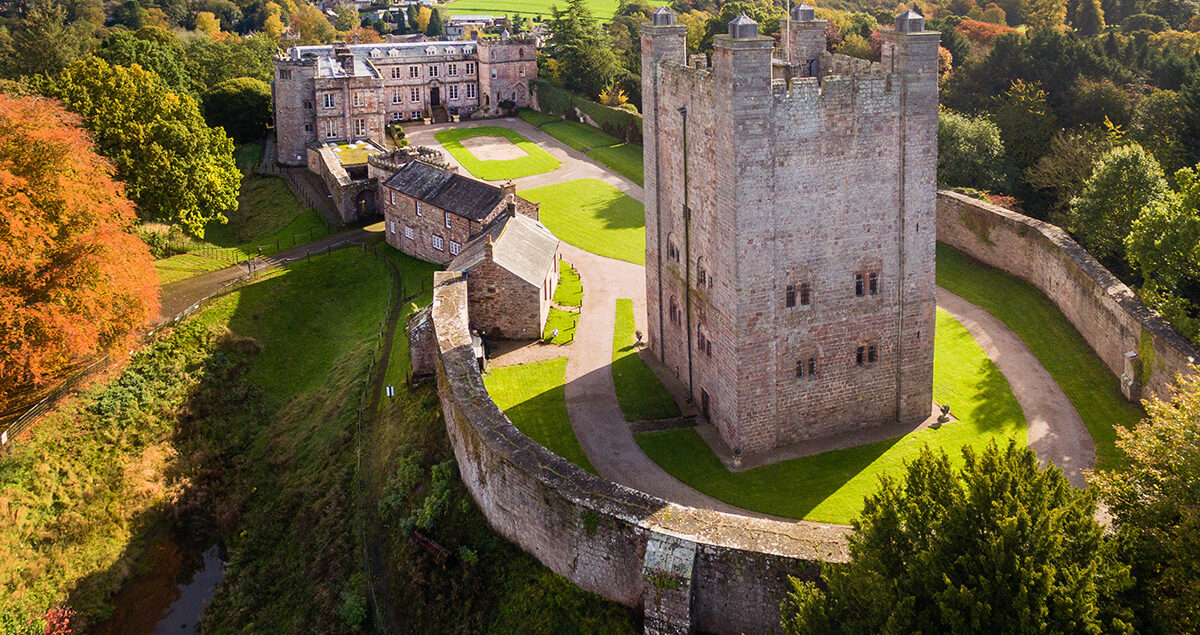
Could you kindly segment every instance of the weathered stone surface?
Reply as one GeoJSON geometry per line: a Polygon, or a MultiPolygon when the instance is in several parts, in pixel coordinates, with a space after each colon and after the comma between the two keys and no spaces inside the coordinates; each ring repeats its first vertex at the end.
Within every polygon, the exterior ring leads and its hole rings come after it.
{"type": "Polygon", "coordinates": [[[791,24],[787,71],[774,81],[771,39],[716,36],[711,68],[685,66],[684,33],[676,26],[642,25],[646,192],[646,271],[649,346],[678,376],[729,446],[751,455],[803,440],[896,421],[919,421],[931,412],[934,315],[934,232],[937,104],[936,64],[938,33],[885,34],[882,65],[826,54],[820,21],[791,24]],[[864,275],[864,294],[856,295],[856,275],[864,275]],[[869,275],[876,274],[876,293],[869,290],[869,275]]]}
{"type": "Polygon", "coordinates": [[[1129,288],[1115,277],[1057,226],[954,192],[940,191],[937,205],[937,239],[986,264],[1017,276],[1031,283],[1049,298],[1079,332],[1114,375],[1120,379],[1123,391],[1132,399],[1140,398],[1143,388],[1160,397],[1166,397],[1170,386],[1177,374],[1190,372],[1189,363],[1200,358],[1200,351],[1159,315],[1145,306],[1129,288]],[[1126,355],[1135,353],[1135,365],[1126,355]]]}
{"type": "MultiPolygon", "coordinates": [[[[599,478],[545,449],[518,431],[488,396],[469,344],[467,282],[460,272],[436,272],[432,316],[437,346],[436,362],[439,392],[448,433],[464,483],[493,528],[581,588],[631,607],[642,606],[647,595],[646,550],[652,536],[670,537],[696,548],[689,601],[692,623],[670,626],[716,633],[776,632],[779,624],[779,605],[788,590],[787,573],[816,580],[818,561],[845,561],[847,528],[800,522],[781,522],[680,506],[599,478]]],[[[676,611],[657,614],[665,616],[682,614],[676,611]]]]}

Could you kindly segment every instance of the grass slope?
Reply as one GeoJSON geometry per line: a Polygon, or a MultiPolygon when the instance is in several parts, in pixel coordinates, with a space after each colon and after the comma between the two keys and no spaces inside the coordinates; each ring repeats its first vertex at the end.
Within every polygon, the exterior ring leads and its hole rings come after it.
{"type": "Polygon", "coordinates": [[[566,345],[573,341],[580,316],[580,312],[571,312],[552,307],[549,311],[543,333],[543,340],[556,345],[566,345]],[[554,335],[556,329],[558,334],[554,335]]]}
{"type": "Polygon", "coordinates": [[[204,241],[191,241],[187,246],[190,252],[155,261],[155,268],[161,283],[165,284],[229,266],[236,261],[258,253],[258,247],[262,245],[264,254],[271,253],[324,236],[330,232],[317,212],[307,207],[296,198],[282,177],[257,175],[253,171],[261,158],[262,145],[255,143],[240,146],[235,149],[235,160],[243,175],[238,201],[238,209],[228,214],[229,223],[211,223],[206,227],[204,241]]]}
{"type": "Polygon", "coordinates": [[[562,240],[592,253],[642,265],[645,251],[644,210],[641,203],[599,179],[579,179],[562,183],[526,190],[520,194],[528,200],[541,203],[540,220],[562,240]]]}
{"type": "Polygon", "coordinates": [[[937,284],[989,312],[1005,323],[1018,334],[1059,385],[1081,416],[1094,441],[1098,468],[1119,468],[1124,460],[1115,446],[1116,427],[1131,427],[1145,414],[1140,407],[1125,400],[1120,391],[1118,381],[1080,335],[1048,298],[1027,282],[973,260],[949,246],[939,243],[937,247],[937,284]]]}
{"type": "Polygon", "coordinates": [[[676,417],[680,415],[678,406],[656,376],[640,357],[635,346],[635,324],[632,299],[617,299],[614,333],[612,373],[618,402],[626,420],[631,422],[676,417]]]}
{"type": "Polygon", "coordinates": [[[587,153],[589,157],[636,183],[640,186],[644,186],[644,175],[643,146],[630,143],[621,143],[610,147],[602,147],[593,149],[587,153]]]}
{"type": "Polygon", "coordinates": [[[469,128],[457,128],[440,131],[435,134],[435,138],[466,170],[479,179],[492,181],[518,178],[548,172],[560,167],[559,161],[517,132],[508,128],[492,126],[469,128]],[[516,145],[528,155],[517,159],[484,161],[479,159],[462,145],[462,140],[482,136],[504,137],[516,145]]]}
{"type": "MultiPolygon", "coordinates": [[[[556,6],[560,9],[566,10],[566,2],[562,0],[452,0],[447,7],[448,13],[452,15],[477,14],[508,15],[517,14],[523,17],[534,18],[539,15],[546,20],[552,17],[552,7],[556,6]]],[[[588,0],[587,5],[597,19],[604,21],[611,20],[619,5],[619,0],[588,0]]],[[[666,3],[662,0],[649,0],[650,6],[657,6],[666,3]]]]}
{"type": "Polygon", "coordinates": [[[787,461],[738,473],[730,473],[692,429],[640,434],[635,440],[649,457],[681,481],[713,497],[744,508],[785,517],[829,522],[846,523],[860,513],[863,497],[877,488],[877,477],[883,473],[899,474],[905,461],[914,458],[924,444],[945,449],[955,466],[961,464],[960,447],[968,444],[978,448],[995,439],[1014,438],[1023,445],[1026,441],[1026,426],[1023,414],[1006,380],[962,325],[939,309],[935,347],[934,397],[937,402],[950,404],[959,421],[934,430],[928,429],[899,438],[787,461]]]}
{"type": "Polygon", "coordinates": [[[565,379],[566,357],[561,357],[545,361],[491,369],[485,378],[485,386],[497,406],[506,413],[520,431],[553,452],[592,473],[598,474],[580,445],[571,426],[565,404],[565,379]]]}
{"type": "Polygon", "coordinates": [[[516,113],[519,118],[536,127],[542,126],[546,124],[562,121],[559,117],[552,116],[530,108],[522,108],[516,113]]]}
{"type": "Polygon", "coordinates": [[[563,143],[577,150],[585,153],[591,149],[617,145],[621,141],[599,129],[582,123],[571,121],[559,121],[542,125],[541,129],[563,143]]]}
{"type": "Polygon", "coordinates": [[[562,306],[575,307],[581,307],[583,292],[582,282],[576,270],[569,264],[564,261],[560,260],[560,279],[555,291],[552,301],[562,306]]]}

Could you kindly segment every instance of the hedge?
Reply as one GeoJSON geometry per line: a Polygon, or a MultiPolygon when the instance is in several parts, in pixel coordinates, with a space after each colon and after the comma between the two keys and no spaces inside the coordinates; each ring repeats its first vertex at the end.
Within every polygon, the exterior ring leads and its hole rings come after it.
{"type": "Polygon", "coordinates": [[[536,92],[539,110],[550,115],[567,116],[576,108],[588,117],[601,129],[607,133],[620,139],[640,144],[642,140],[643,121],[641,115],[624,110],[603,105],[567,91],[542,80],[531,80],[530,84],[536,92]]]}

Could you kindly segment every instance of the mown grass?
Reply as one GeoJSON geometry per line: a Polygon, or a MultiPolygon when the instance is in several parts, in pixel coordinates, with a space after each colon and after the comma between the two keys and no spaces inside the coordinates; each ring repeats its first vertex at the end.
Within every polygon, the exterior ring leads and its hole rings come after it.
{"type": "Polygon", "coordinates": [[[543,125],[541,129],[563,143],[577,150],[585,153],[591,149],[617,145],[621,141],[599,129],[582,123],[571,121],[559,121],[543,125]]]}
{"type": "Polygon", "coordinates": [[[579,179],[562,183],[525,190],[521,196],[531,201],[541,203],[540,221],[561,239],[577,247],[596,254],[642,265],[645,255],[644,207],[641,203],[599,179],[579,179]]]}
{"type": "Polygon", "coordinates": [[[519,118],[536,127],[542,126],[546,124],[562,121],[562,118],[551,116],[530,108],[522,108],[516,113],[519,118]]]}
{"type": "Polygon", "coordinates": [[[679,408],[657,377],[641,358],[635,345],[635,323],[632,299],[617,299],[614,332],[612,372],[618,402],[626,421],[632,422],[676,417],[680,416],[679,408]]]}
{"type": "Polygon", "coordinates": [[[491,369],[484,379],[485,386],[493,400],[521,432],[556,454],[594,474],[598,474],[580,445],[569,420],[565,402],[565,373],[567,358],[561,357],[545,361],[491,369]]]}
{"type": "Polygon", "coordinates": [[[552,299],[553,302],[562,306],[575,307],[581,307],[583,294],[583,286],[578,272],[569,264],[564,261],[560,260],[560,278],[552,299]]]}
{"type": "Polygon", "coordinates": [[[1012,438],[1022,445],[1026,444],[1026,424],[1022,410],[1012,393],[1007,381],[962,325],[939,309],[935,344],[934,399],[939,403],[950,404],[958,422],[909,434],[904,437],[777,463],[738,473],[729,472],[693,429],[677,430],[639,434],[635,440],[647,455],[675,477],[706,494],[743,508],[790,518],[846,523],[859,514],[864,496],[876,489],[878,476],[885,473],[900,475],[904,462],[913,459],[924,445],[943,448],[956,466],[961,464],[961,446],[983,447],[990,441],[1012,438]]]}
{"type": "Polygon", "coordinates": [[[636,183],[640,186],[644,186],[644,169],[643,146],[630,143],[621,143],[613,146],[595,148],[587,153],[589,157],[636,183]]]}
{"type": "Polygon", "coordinates": [[[437,132],[434,137],[466,170],[479,179],[491,181],[513,179],[551,171],[561,167],[559,161],[517,132],[508,128],[495,126],[469,128],[455,128],[437,132]],[[482,161],[462,145],[462,140],[481,136],[501,137],[508,140],[525,152],[527,156],[506,160],[482,161]]]}
{"type": "Polygon", "coordinates": [[[241,145],[235,149],[235,160],[243,175],[237,210],[228,213],[229,223],[211,223],[206,227],[203,241],[191,240],[179,244],[189,252],[154,261],[162,285],[229,266],[238,261],[258,254],[260,245],[266,255],[322,237],[330,232],[318,212],[302,204],[295,196],[282,177],[256,175],[253,170],[260,160],[263,149],[260,143],[241,145]]]}
{"type": "Polygon", "coordinates": [[[397,393],[403,389],[411,371],[411,356],[408,337],[405,329],[407,321],[420,307],[429,305],[432,299],[432,275],[434,271],[441,270],[441,266],[415,259],[384,243],[376,248],[397,266],[402,279],[406,296],[417,294],[419,290],[427,288],[430,290],[420,292],[415,299],[406,301],[400,308],[396,329],[389,355],[389,362],[380,391],[386,391],[386,386],[393,386],[397,393]]]}
{"type": "Polygon", "coordinates": [[[580,312],[570,312],[551,307],[549,311],[543,333],[543,340],[554,345],[566,345],[573,341],[580,316],[580,312]]]}
{"type": "MultiPolygon", "coordinates": [[[[524,17],[533,18],[540,16],[545,19],[552,18],[552,8],[557,5],[559,9],[565,10],[565,3],[560,0],[452,0],[446,7],[450,15],[479,14],[506,15],[515,14],[524,17]]],[[[587,5],[597,19],[604,21],[611,20],[619,5],[618,0],[588,0],[587,5]]],[[[649,5],[656,6],[667,3],[663,0],[650,0],[649,5]]]]}
{"type": "Polygon", "coordinates": [[[1115,446],[1117,427],[1131,427],[1145,415],[1140,406],[1126,401],[1120,391],[1119,382],[1081,336],[1049,299],[1029,283],[973,260],[949,246],[939,243],[937,247],[937,284],[987,311],[1005,323],[1017,333],[1055,380],[1079,413],[1090,433],[1095,446],[1098,469],[1121,468],[1124,458],[1115,446]]]}
{"type": "Polygon", "coordinates": [[[42,422],[0,464],[0,497],[7,511],[0,519],[0,624],[8,625],[66,603],[81,615],[77,627],[107,615],[106,598],[135,571],[147,543],[169,525],[197,539],[222,537],[230,554],[227,576],[209,605],[205,629],[220,631],[337,631],[346,627],[337,613],[344,592],[361,599],[352,499],[355,416],[389,282],[380,262],[360,253],[341,252],[297,264],[270,278],[222,298],[133,357],[123,372],[62,406],[42,422]]]}

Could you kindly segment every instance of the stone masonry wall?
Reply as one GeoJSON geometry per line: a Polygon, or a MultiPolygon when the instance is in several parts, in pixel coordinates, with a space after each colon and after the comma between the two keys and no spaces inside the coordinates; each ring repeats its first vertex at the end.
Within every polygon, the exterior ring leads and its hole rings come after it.
{"type": "Polygon", "coordinates": [[[435,273],[432,316],[437,344],[437,381],[447,430],[462,479],[493,529],[581,588],[630,607],[642,607],[647,614],[647,632],[771,633],[779,631],[779,606],[789,589],[786,573],[816,580],[818,561],[846,561],[846,528],[814,523],[765,520],[681,506],[604,480],[557,456],[519,432],[489,397],[470,348],[466,282],[456,271],[435,273]],[[684,587],[688,597],[678,597],[684,587]]]}
{"type": "Polygon", "coordinates": [[[1132,398],[1138,398],[1143,387],[1154,394],[1164,398],[1176,374],[1189,372],[1188,365],[1192,360],[1200,360],[1200,351],[1160,316],[1146,307],[1126,285],[1122,283],[1058,227],[955,192],[939,191],[938,196],[937,239],[988,265],[1015,275],[1033,284],[1056,305],[1108,367],[1122,382],[1122,390],[1132,398]],[[1145,369],[1139,374],[1126,357],[1130,352],[1140,352],[1145,369]]]}
{"type": "Polygon", "coordinates": [[[500,337],[510,339],[536,339],[540,337],[542,325],[541,314],[543,290],[528,283],[511,272],[488,259],[471,269],[468,274],[468,293],[471,300],[469,311],[470,328],[488,335],[498,332],[500,337]]]}

